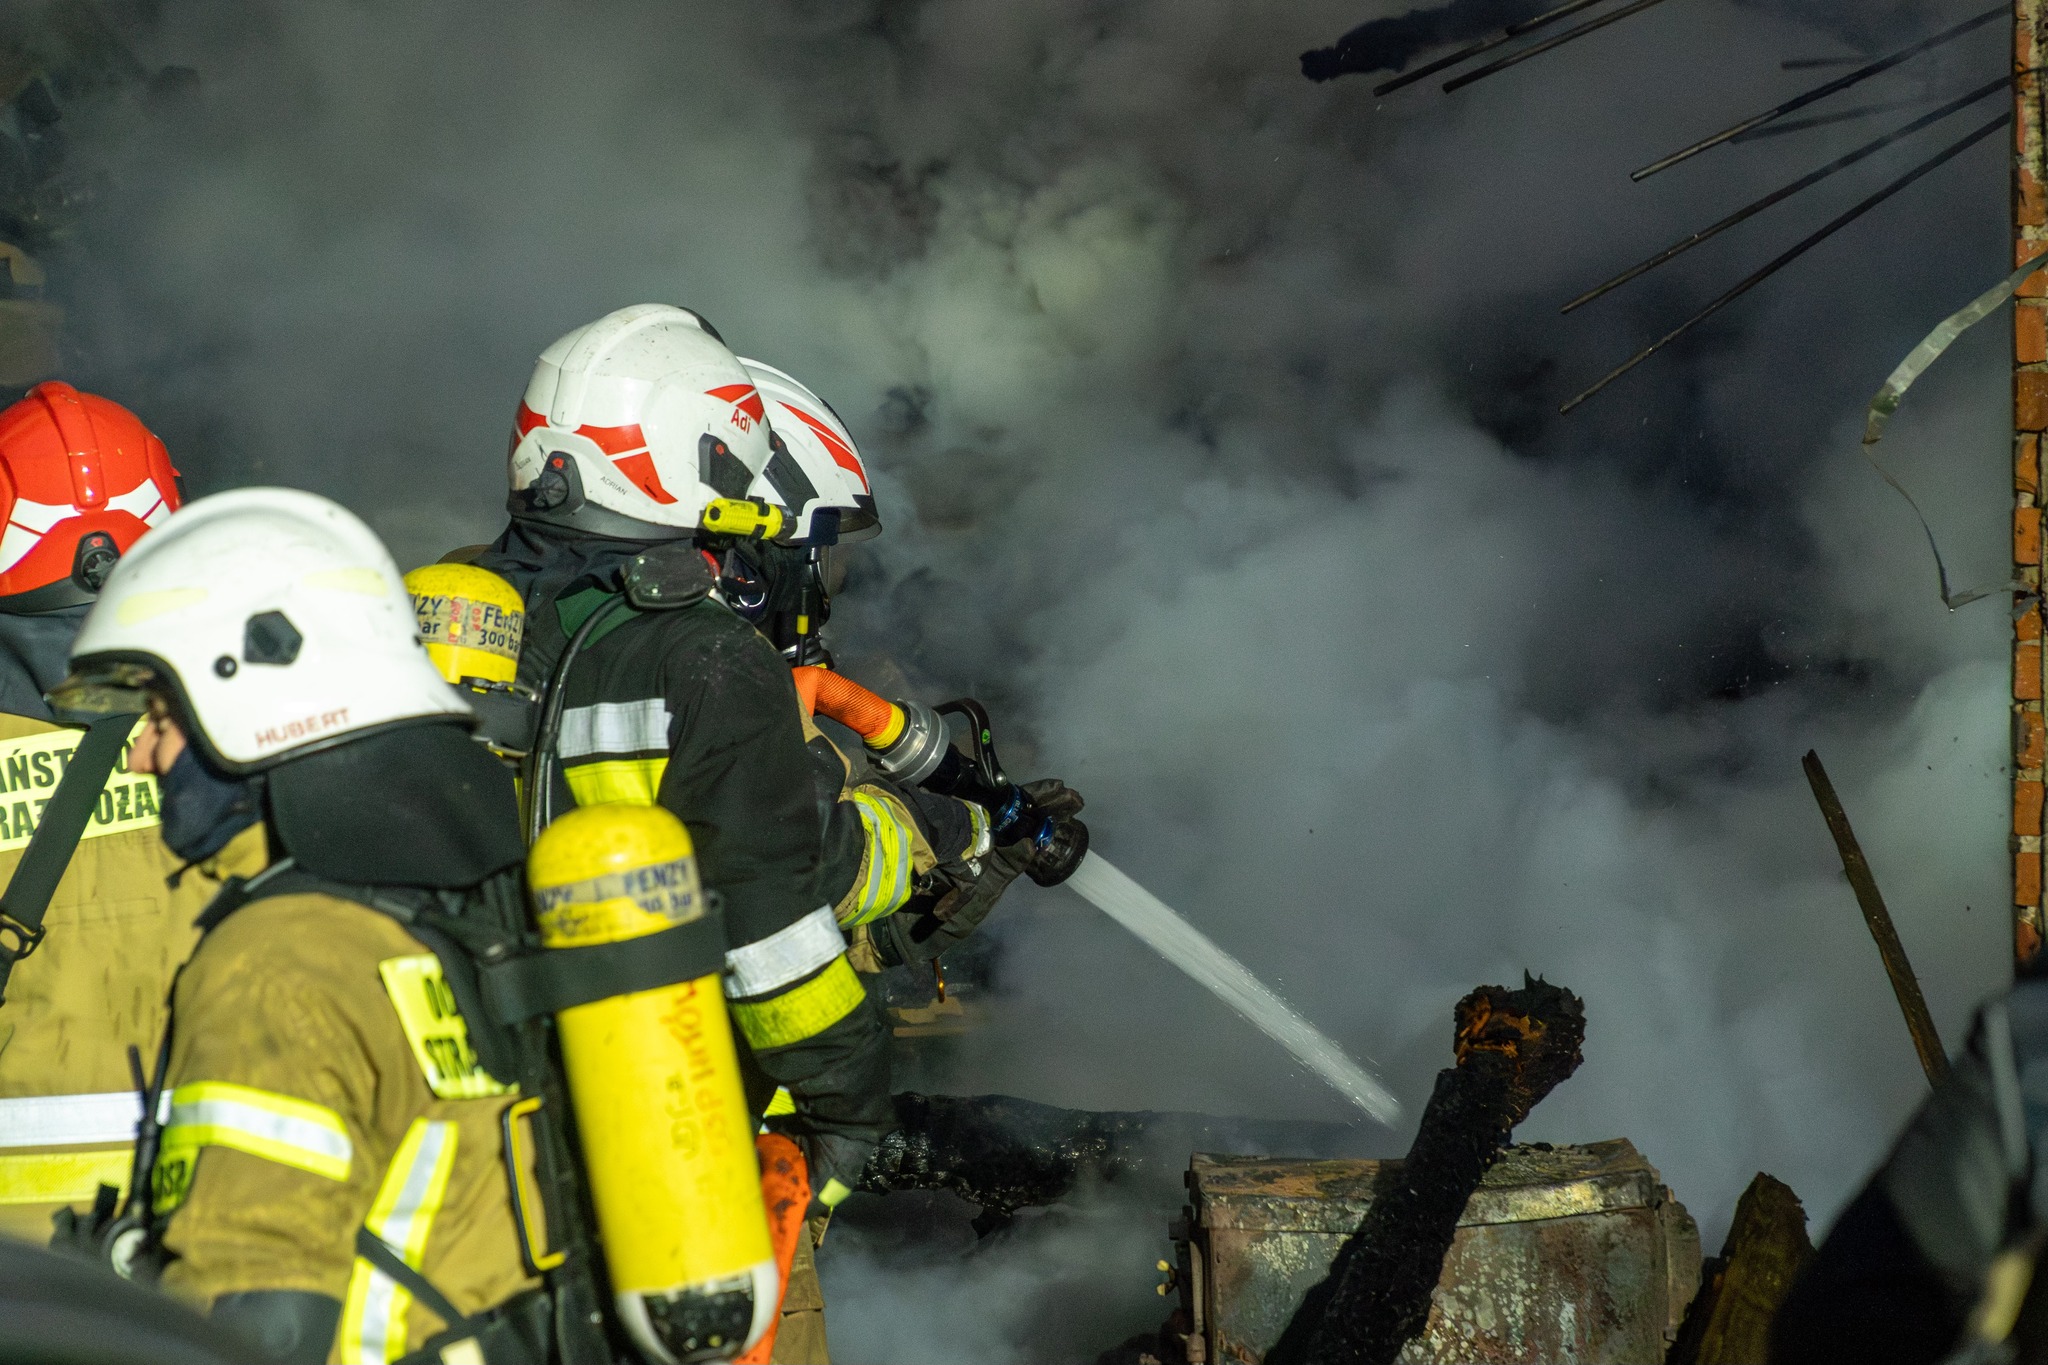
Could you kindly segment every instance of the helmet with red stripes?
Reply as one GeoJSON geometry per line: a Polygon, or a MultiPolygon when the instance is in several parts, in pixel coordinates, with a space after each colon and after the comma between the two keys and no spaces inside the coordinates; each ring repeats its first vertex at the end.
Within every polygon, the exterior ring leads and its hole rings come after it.
{"type": "Polygon", "coordinates": [[[517,414],[510,451],[511,510],[515,516],[628,539],[659,539],[690,531],[713,498],[742,498],[772,457],[762,399],[745,369],[706,322],[687,308],[644,303],[611,313],[558,339],[542,353],[517,414]]]}
{"type": "Polygon", "coordinates": [[[865,465],[850,433],[831,406],[796,378],[758,360],[740,359],[764,402],[774,453],[750,492],[785,509],[789,521],[780,539],[791,543],[821,545],[872,538],[881,528],[865,465]]]}
{"type": "Polygon", "coordinates": [[[54,610],[92,600],[121,555],[181,504],[176,474],[163,443],[130,411],[109,399],[77,390],[67,383],[49,380],[0,413],[0,508],[6,516],[0,534],[0,612],[27,613],[54,610]]]}

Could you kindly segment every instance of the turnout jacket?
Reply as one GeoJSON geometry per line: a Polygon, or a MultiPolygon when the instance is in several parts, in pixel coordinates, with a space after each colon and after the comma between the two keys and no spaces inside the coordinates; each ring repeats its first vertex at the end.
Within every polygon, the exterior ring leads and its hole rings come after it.
{"type": "MultiPolygon", "coordinates": [[[[184,875],[174,890],[165,883],[181,862],[161,843],[155,780],[123,770],[113,772],[47,911],[45,940],[14,968],[0,1012],[0,1233],[45,1243],[51,1236],[51,1215],[61,1207],[89,1208],[100,1183],[126,1189],[140,1109],[125,1051],[131,1043],[152,1060],[162,1036],[172,978],[198,939],[192,923],[220,886],[218,863],[232,858],[233,848],[184,875]]],[[[82,732],[28,716],[0,713],[0,886],[9,880],[82,732]]]]}
{"type": "MultiPolygon", "coordinates": [[[[888,1092],[888,1034],[850,962],[832,906],[844,890],[822,853],[815,764],[789,668],[766,639],[714,597],[703,596],[686,606],[649,611],[618,605],[592,633],[567,674],[558,750],[560,779],[576,805],[618,801],[661,804],[685,821],[705,885],[721,895],[729,949],[724,987],[751,1066],[749,1098],[760,1115],[777,1085],[790,1091],[800,1124],[820,1140],[811,1153],[816,1188],[835,1178],[851,1188],[873,1145],[896,1125],[888,1092]]],[[[551,551],[572,554],[517,523],[477,564],[507,577],[528,596],[522,679],[543,682],[572,634],[617,595],[622,553],[588,549],[574,578],[552,566],[551,551]]],[[[636,548],[669,557],[709,587],[709,573],[687,543],[636,548]]]]}
{"type": "MultiPolygon", "coordinates": [[[[269,1335],[291,1304],[330,1305],[338,1320],[326,1359],[381,1365],[421,1345],[455,1314],[471,1337],[495,1328],[468,1321],[515,1298],[524,1307],[490,1322],[503,1327],[546,1300],[531,1294],[506,1147],[530,1121],[507,1114],[520,1095],[480,1061],[481,1039],[458,1001],[466,996],[426,938],[426,911],[484,925],[485,904],[523,859],[512,774],[460,726],[435,719],[379,731],[285,761],[263,773],[263,849],[273,864],[245,885],[231,882],[202,918],[203,938],[176,983],[169,1032],[167,1116],[151,1181],[167,1290],[269,1335]]],[[[297,1316],[299,1329],[327,1330],[313,1315],[297,1316]]],[[[530,1169],[519,1170],[520,1190],[535,1190],[530,1169]]],[[[539,1200],[520,1200],[539,1223],[539,1200]]]]}
{"type": "Polygon", "coordinates": [[[308,892],[258,900],[230,914],[201,944],[177,985],[169,1074],[169,1115],[153,1180],[158,1212],[170,1211],[162,1242],[173,1257],[160,1280],[165,1289],[205,1311],[224,1295],[273,1291],[316,1293],[343,1305],[329,1360],[377,1365],[418,1348],[445,1323],[356,1251],[358,1228],[377,1236],[466,1314],[480,1313],[539,1283],[522,1267],[500,1120],[517,1096],[474,1065],[461,1016],[446,1009],[439,965],[429,949],[390,916],[330,894],[308,892]]]}

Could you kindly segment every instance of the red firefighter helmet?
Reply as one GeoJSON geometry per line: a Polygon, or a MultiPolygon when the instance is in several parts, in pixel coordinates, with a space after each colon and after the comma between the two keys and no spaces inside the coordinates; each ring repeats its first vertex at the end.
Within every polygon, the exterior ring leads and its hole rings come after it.
{"type": "Polygon", "coordinates": [[[176,474],[163,443],[122,405],[55,380],[38,385],[0,416],[0,612],[48,611],[91,600],[122,553],[181,504],[176,474]]]}

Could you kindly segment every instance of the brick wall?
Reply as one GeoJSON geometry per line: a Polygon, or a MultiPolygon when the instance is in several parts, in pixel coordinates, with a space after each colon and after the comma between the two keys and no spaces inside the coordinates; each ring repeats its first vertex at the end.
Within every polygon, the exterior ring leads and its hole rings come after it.
{"type": "MultiPolygon", "coordinates": [[[[2048,271],[2023,285],[2014,315],[2015,512],[2013,526],[2013,553],[2020,585],[2014,599],[2012,847],[2014,858],[2015,949],[2020,959],[2032,957],[2043,943],[2043,845],[2044,745],[2041,580],[2043,566],[2042,445],[2048,426],[2048,271]]],[[[2016,265],[2048,250],[2048,166],[2044,166],[2042,76],[2028,73],[2043,66],[2048,47],[2042,31],[2048,0],[2015,0],[2015,162],[2013,196],[2016,265]]]]}

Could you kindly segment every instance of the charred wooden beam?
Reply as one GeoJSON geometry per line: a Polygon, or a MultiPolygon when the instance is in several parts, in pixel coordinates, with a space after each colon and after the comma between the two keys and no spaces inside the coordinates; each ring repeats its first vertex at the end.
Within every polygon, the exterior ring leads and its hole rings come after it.
{"type": "Polygon", "coordinates": [[[1222,1153],[1318,1156],[1359,1155],[1374,1135],[1352,1124],[1237,1119],[1171,1112],[1097,1112],[1068,1110],[1006,1096],[958,1097],[904,1093],[893,1097],[900,1127],[886,1138],[865,1168],[857,1189],[874,1194],[910,1190],[945,1190],[982,1207],[976,1229],[985,1232],[1002,1223],[1019,1207],[1050,1205],[1067,1196],[1083,1177],[1114,1182],[1153,1174],[1177,1184],[1192,1149],[1222,1153]]]}
{"type": "Polygon", "coordinates": [[[1938,1086],[1948,1075],[1948,1061],[1916,976],[1897,933],[1895,925],[1837,793],[1815,750],[1808,750],[1801,762],[1829,829],[1888,976],[1930,1086],[1938,1086]]]}
{"type": "Polygon", "coordinates": [[[1761,1171],[1740,1198],[1722,1253],[1704,1265],[1702,1286],[1667,1357],[1666,1365],[1737,1365],[1769,1359],[1771,1322],[1814,1251],[1807,1234],[1805,1210],[1791,1188],[1761,1171]]]}
{"type": "Polygon", "coordinates": [[[1568,990],[1526,977],[1522,990],[1483,986],[1458,1002],[1454,1040],[1457,1065],[1440,1073],[1397,1182],[1375,1198],[1360,1226],[1340,1250],[1327,1279],[1306,1298],[1285,1334],[1266,1358],[1269,1365],[1388,1365],[1423,1327],[1460,1216],[1484,1175],[1506,1148],[1513,1130],[1538,1102],[1579,1067],[1585,1024],[1583,1003],[1568,990]]]}

